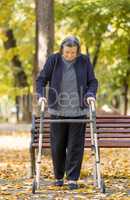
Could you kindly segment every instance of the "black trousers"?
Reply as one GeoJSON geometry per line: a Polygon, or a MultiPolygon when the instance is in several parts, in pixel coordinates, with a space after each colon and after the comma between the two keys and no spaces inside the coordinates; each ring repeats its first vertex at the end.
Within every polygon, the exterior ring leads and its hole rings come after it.
{"type": "MultiPolygon", "coordinates": [[[[63,178],[65,173],[66,173],[66,178],[69,180],[78,180],[80,173],[83,156],[84,148],[85,131],[86,123],[84,122],[77,122],[79,123],[73,122],[61,122],[63,123],[57,122],[59,123],[52,122],[51,125],[51,146],[52,158],[54,170],[54,174],[56,179],[61,179],[63,178]]],[[[72,119],[69,117],[61,117],[52,115],[50,119],[72,119]]],[[[72,117],[75,119],[84,119],[87,117],[85,116],[82,116],[78,117],[72,117]]]]}

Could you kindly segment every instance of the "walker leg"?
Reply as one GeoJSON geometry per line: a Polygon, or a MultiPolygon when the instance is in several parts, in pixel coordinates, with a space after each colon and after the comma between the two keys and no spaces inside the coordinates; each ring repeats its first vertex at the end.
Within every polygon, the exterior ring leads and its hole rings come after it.
{"type": "Polygon", "coordinates": [[[96,115],[95,106],[93,102],[92,103],[91,101],[92,105],[90,103],[90,122],[91,120],[90,125],[91,138],[92,148],[92,154],[94,158],[93,161],[94,159],[94,165],[93,163],[94,169],[94,175],[93,173],[94,179],[94,184],[96,187],[97,185],[100,190],[100,192],[105,193],[105,184],[103,180],[104,179],[101,179],[100,162],[100,157],[99,153],[98,140],[96,128],[96,115]]]}

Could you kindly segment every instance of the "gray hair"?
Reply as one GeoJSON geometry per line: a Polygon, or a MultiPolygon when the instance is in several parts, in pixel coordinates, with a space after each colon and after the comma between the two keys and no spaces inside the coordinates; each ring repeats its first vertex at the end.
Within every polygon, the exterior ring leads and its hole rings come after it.
{"type": "Polygon", "coordinates": [[[73,36],[69,36],[67,37],[63,40],[61,44],[60,51],[62,54],[62,50],[64,46],[72,47],[77,46],[77,50],[78,52],[77,53],[81,52],[80,51],[80,43],[77,37],[73,36]]]}

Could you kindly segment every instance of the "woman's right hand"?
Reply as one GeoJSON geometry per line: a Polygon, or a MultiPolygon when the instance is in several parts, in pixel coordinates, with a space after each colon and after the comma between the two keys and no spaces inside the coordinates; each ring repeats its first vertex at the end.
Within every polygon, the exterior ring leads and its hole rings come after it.
{"type": "Polygon", "coordinates": [[[40,106],[42,102],[47,103],[47,99],[44,97],[40,97],[38,101],[38,103],[40,106]]]}

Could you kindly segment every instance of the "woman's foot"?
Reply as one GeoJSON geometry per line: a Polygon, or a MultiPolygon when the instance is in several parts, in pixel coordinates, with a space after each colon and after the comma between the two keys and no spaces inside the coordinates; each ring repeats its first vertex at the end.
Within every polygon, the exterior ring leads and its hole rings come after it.
{"type": "Polygon", "coordinates": [[[63,179],[56,179],[55,183],[53,184],[56,186],[63,186],[64,182],[63,179]]]}
{"type": "Polygon", "coordinates": [[[77,181],[71,180],[69,180],[68,185],[70,190],[78,189],[78,186],[77,181]]]}

